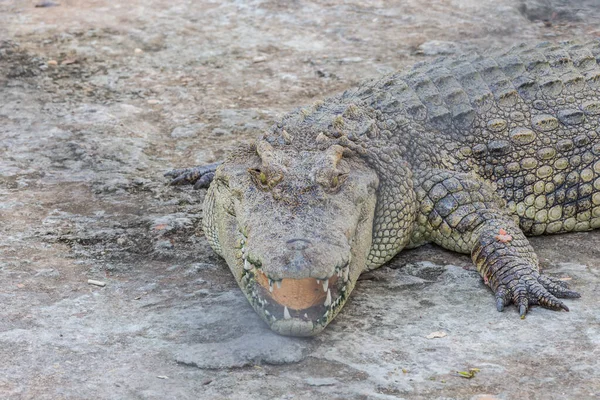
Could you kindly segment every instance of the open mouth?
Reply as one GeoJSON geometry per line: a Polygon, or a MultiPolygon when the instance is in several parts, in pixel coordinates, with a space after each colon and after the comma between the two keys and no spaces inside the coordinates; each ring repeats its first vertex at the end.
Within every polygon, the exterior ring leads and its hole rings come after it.
{"type": "Polygon", "coordinates": [[[242,242],[242,255],[243,271],[241,284],[246,296],[255,309],[272,327],[280,321],[285,321],[302,323],[302,330],[312,331],[326,326],[346,299],[348,294],[349,278],[349,262],[336,266],[334,272],[331,276],[321,279],[309,277],[301,279],[286,278],[278,280],[273,279],[261,269],[261,264],[248,255],[246,248],[242,242]]]}

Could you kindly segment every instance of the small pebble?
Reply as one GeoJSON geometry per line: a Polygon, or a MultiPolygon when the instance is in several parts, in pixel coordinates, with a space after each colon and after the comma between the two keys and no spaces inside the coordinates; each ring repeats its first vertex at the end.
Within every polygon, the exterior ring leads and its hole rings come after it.
{"type": "Polygon", "coordinates": [[[135,48],[137,49],[134,49],[134,53],[136,54],[140,54],[143,53],[143,50],[139,48],[135,48]]]}
{"type": "Polygon", "coordinates": [[[58,64],[59,63],[55,60],[50,60],[46,63],[50,66],[57,66],[58,64]]]}

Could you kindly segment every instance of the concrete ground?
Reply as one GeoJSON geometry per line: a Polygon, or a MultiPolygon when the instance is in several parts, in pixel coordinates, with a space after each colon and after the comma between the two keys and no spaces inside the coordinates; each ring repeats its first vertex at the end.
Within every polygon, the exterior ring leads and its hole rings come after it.
{"type": "Polygon", "coordinates": [[[171,168],[215,161],[268,125],[281,113],[345,89],[362,80],[445,54],[521,42],[600,37],[599,1],[522,0],[291,1],[81,0],[0,0],[0,399],[600,399],[600,231],[533,239],[547,274],[568,279],[583,298],[569,301],[570,313],[535,308],[521,321],[513,307],[496,313],[492,295],[465,257],[428,246],[401,254],[386,267],[364,277],[341,313],[322,335],[309,340],[281,337],[271,333],[251,310],[225,264],[209,248],[199,228],[204,191],[166,187],[162,173],[171,168]],[[87,284],[89,278],[107,283],[105,288],[87,284]],[[473,370],[470,380],[456,372],[473,370]]]}

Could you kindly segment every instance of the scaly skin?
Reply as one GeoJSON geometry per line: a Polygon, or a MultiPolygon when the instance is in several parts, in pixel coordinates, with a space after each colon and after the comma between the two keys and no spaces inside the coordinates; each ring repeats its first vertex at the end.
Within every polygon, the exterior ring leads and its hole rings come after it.
{"type": "Polygon", "coordinates": [[[525,236],[588,230],[600,227],[600,40],[584,44],[575,43],[523,45],[489,56],[467,55],[418,64],[408,71],[389,75],[308,107],[291,112],[249,146],[242,147],[217,168],[184,170],[174,174],[176,183],[202,181],[203,186],[215,175],[206,197],[204,229],[214,250],[226,259],[236,279],[259,315],[277,332],[289,335],[314,335],[323,329],[341,309],[361,272],[382,266],[401,250],[431,242],[454,251],[470,254],[480,274],[495,294],[498,311],[513,302],[523,318],[531,304],[569,311],[558,298],[580,297],[562,282],[539,273],[538,259],[525,236]]]}

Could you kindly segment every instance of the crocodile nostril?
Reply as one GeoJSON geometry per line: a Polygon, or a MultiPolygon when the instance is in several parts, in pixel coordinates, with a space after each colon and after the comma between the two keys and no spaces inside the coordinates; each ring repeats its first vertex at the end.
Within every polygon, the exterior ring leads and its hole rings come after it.
{"type": "Polygon", "coordinates": [[[307,249],[312,244],[309,240],[303,239],[291,239],[286,242],[287,248],[291,250],[301,251],[307,249]]]}

